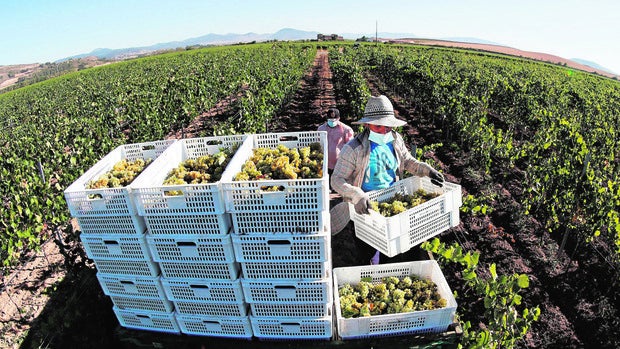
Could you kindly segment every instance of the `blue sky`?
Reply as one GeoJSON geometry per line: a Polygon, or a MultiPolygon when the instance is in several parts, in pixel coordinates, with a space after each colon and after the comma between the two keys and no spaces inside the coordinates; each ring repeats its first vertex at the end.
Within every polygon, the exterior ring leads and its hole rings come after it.
{"type": "Polygon", "coordinates": [[[620,0],[529,0],[509,1],[487,0],[391,0],[373,1],[357,0],[335,1],[267,1],[223,0],[219,1],[181,0],[174,1],[154,0],[111,0],[99,1],[77,0],[0,0],[0,65],[51,62],[69,56],[90,52],[97,48],[120,48],[151,45],[157,43],[182,40],[211,33],[273,33],[283,28],[288,28],[325,33],[374,33],[376,23],[380,32],[409,33],[426,38],[473,37],[524,50],[553,54],[565,58],[577,58],[589,60],[620,74],[620,0]]]}

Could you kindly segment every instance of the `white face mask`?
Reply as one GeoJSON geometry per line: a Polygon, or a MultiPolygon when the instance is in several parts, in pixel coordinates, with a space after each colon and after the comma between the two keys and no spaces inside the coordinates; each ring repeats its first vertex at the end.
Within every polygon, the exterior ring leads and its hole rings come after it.
{"type": "Polygon", "coordinates": [[[338,125],[339,121],[338,119],[328,119],[327,122],[328,126],[334,128],[332,127],[336,127],[338,125]]]}
{"type": "Polygon", "coordinates": [[[392,142],[394,138],[391,131],[385,134],[375,133],[377,132],[370,131],[369,138],[369,140],[375,143],[382,145],[392,142]]]}

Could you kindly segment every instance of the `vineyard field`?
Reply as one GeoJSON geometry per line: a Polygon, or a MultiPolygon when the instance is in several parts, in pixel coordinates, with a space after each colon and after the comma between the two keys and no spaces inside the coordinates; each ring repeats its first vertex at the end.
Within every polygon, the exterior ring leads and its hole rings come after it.
{"type": "MultiPolygon", "coordinates": [[[[76,346],[104,347],[119,344],[119,330],[109,301],[99,289],[91,262],[85,264],[62,192],[86,170],[118,145],[187,136],[199,136],[316,130],[328,106],[337,105],[346,124],[361,118],[367,97],[384,93],[392,101],[399,118],[409,122],[399,130],[415,156],[441,170],[448,181],[460,184],[464,190],[460,225],[440,235],[440,240],[447,244],[458,243],[464,251],[480,253],[479,279],[488,279],[496,274],[528,276],[529,287],[521,289],[519,310],[540,306],[541,316],[513,346],[517,348],[616,348],[620,346],[620,147],[620,82],[611,79],[550,64],[468,50],[411,45],[334,43],[324,44],[308,42],[237,45],[170,53],[82,70],[0,95],[0,238],[4,277],[29,253],[56,234],[64,238],[67,274],[28,334],[22,334],[23,348],[76,346]]],[[[461,268],[453,263],[441,266],[451,287],[456,292],[460,321],[469,321],[475,331],[491,325],[484,299],[467,286],[461,268]]],[[[335,267],[365,264],[356,254],[352,225],[331,238],[335,267]]],[[[421,252],[418,248],[383,262],[415,260],[421,252]]],[[[5,325],[3,336],[12,334],[5,325]]]]}

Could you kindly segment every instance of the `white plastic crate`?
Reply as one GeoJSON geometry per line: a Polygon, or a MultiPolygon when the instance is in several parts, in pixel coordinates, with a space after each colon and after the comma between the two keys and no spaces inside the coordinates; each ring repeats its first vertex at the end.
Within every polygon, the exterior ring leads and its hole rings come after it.
{"type": "Polygon", "coordinates": [[[227,175],[228,167],[224,172],[219,182],[200,184],[172,185],[162,185],[170,171],[179,166],[183,161],[217,153],[223,148],[230,149],[242,144],[248,137],[247,135],[234,135],[230,136],[219,136],[183,139],[170,146],[165,152],[144,171],[142,176],[133,182],[130,187],[135,200],[139,214],[144,216],[163,215],[167,216],[174,215],[219,214],[226,212],[219,183],[225,178],[233,175],[227,175]],[[182,195],[168,195],[168,191],[180,191],[182,195]]]}
{"type": "Polygon", "coordinates": [[[304,234],[316,234],[322,232],[325,227],[330,225],[329,214],[327,209],[322,211],[288,212],[259,212],[231,213],[231,217],[233,222],[233,228],[232,232],[235,234],[260,234],[281,233],[304,234]]]}
{"type": "Polygon", "coordinates": [[[435,260],[387,264],[337,268],[333,269],[334,300],[338,334],[343,339],[351,339],[390,336],[417,333],[436,333],[445,332],[453,320],[457,305],[453,295],[439,266],[435,260]],[[421,278],[429,279],[435,283],[442,298],[447,299],[447,306],[441,309],[418,311],[406,313],[389,314],[355,318],[344,318],[342,315],[338,289],[345,284],[357,284],[363,278],[371,278],[373,283],[380,283],[384,277],[394,276],[400,278],[415,275],[421,278]]]}
{"type": "Polygon", "coordinates": [[[303,319],[310,318],[318,318],[330,316],[331,313],[332,303],[322,303],[251,303],[249,302],[252,316],[267,318],[276,318],[280,319],[285,318],[303,319]]]}
{"type": "Polygon", "coordinates": [[[102,260],[106,259],[115,260],[151,260],[151,256],[147,244],[145,234],[139,235],[102,234],[101,234],[82,234],[80,239],[89,258],[97,260],[102,260]]]}
{"type": "Polygon", "coordinates": [[[160,262],[158,264],[161,270],[161,274],[165,278],[189,279],[194,280],[236,280],[239,275],[239,265],[237,262],[227,263],[200,263],[160,262]]]}
{"type": "Polygon", "coordinates": [[[116,308],[124,310],[132,309],[133,310],[142,310],[154,312],[163,313],[172,312],[174,309],[173,303],[168,300],[164,298],[159,298],[131,297],[123,296],[116,296],[112,295],[110,298],[116,308]]]}
{"type": "Polygon", "coordinates": [[[332,294],[332,278],[310,281],[284,280],[253,280],[242,278],[241,283],[246,302],[251,303],[284,303],[289,304],[312,303],[330,303],[333,301],[332,294]]]}
{"type": "Polygon", "coordinates": [[[151,260],[111,260],[101,259],[103,260],[93,259],[98,272],[104,274],[111,274],[123,277],[127,276],[129,277],[133,276],[154,277],[158,276],[160,273],[160,269],[157,263],[156,263],[151,260]]]}
{"type": "Polygon", "coordinates": [[[405,252],[426,240],[446,230],[459,224],[459,207],[462,206],[461,185],[445,182],[442,188],[433,185],[428,177],[409,177],[397,182],[389,188],[369,192],[369,198],[374,201],[382,202],[391,198],[397,193],[411,195],[420,188],[427,192],[441,194],[437,197],[392,217],[385,217],[371,209],[369,214],[357,214],[351,206],[350,214],[355,226],[356,236],[390,258],[405,252]]]}
{"type": "Polygon", "coordinates": [[[193,335],[232,338],[251,339],[253,335],[252,328],[248,316],[240,317],[222,317],[200,316],[183,315],[177,313],[176,318],[182,333],[193,335]]]}
{"type": "Polygon", "coordinates": [[[176,300],[178,301],[173,301],[177,313],[187,315],[219,316],[229,316],[236,317],[248,315],[248,305],[244,302],[229,302],[227,303],[223,302],[219,303],[176,300]]]}
{"type": "Polygon", "coordinates": [[[98,272],[97,277],[104,293],[109,296],[141,297],[148,298],[159,298],[164,299],[166,298],[166,294],[160,281],[160,277],[148,277],[126,276],[121,276],[110,274],[105,274],[98,272]]]}
{"type": "MultiPolygon", "coordinates": [[[[115,164],[122,160],[134,161],[138,159],[155,159],[163,153],[170,145],[174,144],[177,140],[161,140],[159,141],[121,145],[109,153],[70,185],[64,192],[68,207],[73,217],[100,216],[129,216],[137,213],[135,204],[131,198],[129,186],[117,188],[85,189],[88,182],[97,178],[112,169],[115,164]]],[[[139,174],[134,180],[138,180],[139,174]]]]}
{"type": "Polygon", "coordinates": [[[135,214],[134,215],[114,216],[96,216],[76,217],[82,233],[87,234],[134,234],[139,235],[144,233],[146,229],[145,219],[142,217],[135,214]]]}
{"type": "Polygon", "coordinates": [[[331,261],[324,262],[288,262],[284,263],[280,262],[244,262],[240,263],[244,278],[251,279],[292,280],[290,279],[303,280],[312,280],[321,279],[328,277],[331,261]]]}
{"type": "Polygon", "coordinates": [[[239,303],[244,301],[244,297],[240,279],[229,281],[224,280],[220,281],[193,280],[171,279],[162,278],[161,282],[167,298],[173,301],[182,301],[180,300],[213,303],[239,303]]]}
{"type": "Polygon", "coordinates": [[[308,319],[285,319],[263,318],[251,316],[249,318],[251,323],[254,336],[260,339],[283,340],[312,340],[316,339],[323,340],[330,340],[332,337],[332,316],[320,318],[308,319]]]}
{"type": "Polygon", "coordinates": [[[232,239],[235,253],[235,257],[238,262],[262,262],[266,261],[297,262],[325,261],[330,259],[331,253],[331,235],[327,231],[321,232],[323,233],[310,235],[304,234],[265,234],[233,235],[232,239]]]}
{"type": "Polygon", "coordinates": [[[232,224],[230,214],[224,213],[222,214],[183,215],[157,216],[148,216],[144,217],[149,234],[154,235],[194,234],[209,235],[221,235],[230,233],[232,224]]]}
{"type": "Polygon", "coordinates": [[[236,213],[275,212],[289,212],[320,211],[329,209],[329,181],[327,173],[327,133],[323,131],[307,131],[300,132],[257,134],[252,136],[251,141],[245,143],[239,148],[237,156],[231,162],[228,167],[232,176],[222,180],[221,184],[225,199],[227,212],[236,213]],[[243,164],[252,156],[254,148],[267,148],[274,149],[281,144],[290,148],[300,148],[308,146],[313,143],[320,143],[324,156],[322,167],[323,177],[315,179],[265,180],[233,181],[233,177],[241,171],[243,164]],[[265,191],[260,188],[266,186],[275,186],[280,187],[282,191],[265,191]]]}
{"type": "Polygon", "coordinates": [[[146,239],[154,261],[161,262],[189,262],[212,263],[229,263],[235,261],[234,251],[230,235],[149,235],[146,239]]]}
{"type": "Polygon", "coordinates": [[[180,334],[180,330],[173,312],[167,313],[161,313],[137,310],[124,310],[113,306],[113,310],[121,326],[124,327],[134,329],[180,334]]]}
{"type": "Polygon", "coordinates": [[[124,277],[127,276],[131,277],[132,276],[155,277],[160,274],[160,269],[157,263],[156,263],[151,260],[111,260],[101,259],[103,260],[93,259],[98,272],[104,274],[111,274],[124,277]]]}

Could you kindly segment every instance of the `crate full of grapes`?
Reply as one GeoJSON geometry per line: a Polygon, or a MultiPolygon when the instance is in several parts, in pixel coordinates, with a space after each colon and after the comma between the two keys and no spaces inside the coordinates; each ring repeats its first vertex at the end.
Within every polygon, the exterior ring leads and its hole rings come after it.
{"type": "Polygon", "coordinates": [[[368,214],[357,214],[350,203],[350,212],[351,218],[355,224],[355,233],[358,238],[375,248],[386,256],[391,257],[405,252],[426,240],[460,223],[459,209],[462,204],[461,189],[460,185],[444,182],[443,187],[434,186],[428,177],[409,177],[397,182],[389,188],[373,191],[368,193],[372,208],[368,214]]]}
{"type": "MultiPolygon", "coordinates": [[[[159,141],[120,145],[95,164],[68,187],[64,192],[68,207],[73,217],[98,217],[121,216],[131,216],[137,214],[135,205],[131,198],[129,185],[158,157],[171,145],[177,140],[162,140],[159,141]]],[[[138,234],[144,232],[139,230],[138,234]]]]}
{"type": "Polygon", "coordinates": [[[225,208],[219,185],[220,181],[227,176],[227,167],[234,157],[238,149],[248,137],[247,135],[233,135],[231,136],[218,136],[184,139],[178,141],[167,149],[131,186],[132,194],[136,202],[138,214],[142,216],[158,216],[212,214],[221,214],[225,213],[225,208]]]}
{"type": "Polygon", "coordinates": [[[444,333],[454,321],[457,304],[443,274],[436,261],[431,260],[400,263],[334,268],[333,273],[334,299],[338,336],[345,340],[351,339],[392,336],[419,333],[444,333]]]}
{"type": "Polygon", "coordinates": [[[239,155],[229,165],[233,176],[222,182],[222,188],[225,198],[227,213],[287,212],[293,214],[299,212],[318,212],[329,209],[329,187],[327,171],[327,162],[322,160],[327,153],[327,143],[326,132],[309,131],[301,132],[258,134],[252,136],[251,142],[245,143],[238,150],[239,155]]]}

